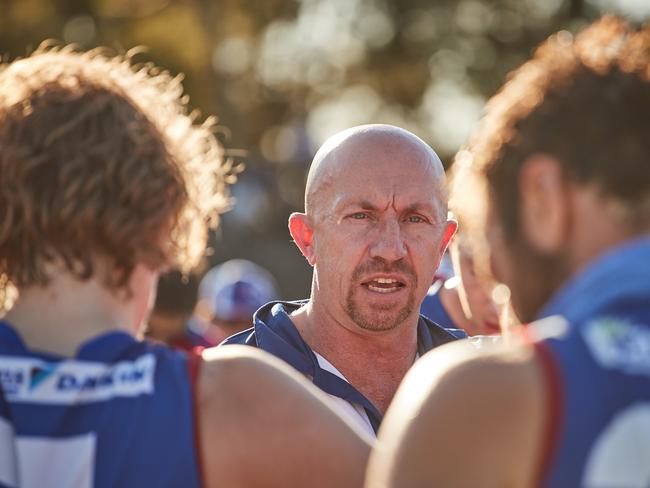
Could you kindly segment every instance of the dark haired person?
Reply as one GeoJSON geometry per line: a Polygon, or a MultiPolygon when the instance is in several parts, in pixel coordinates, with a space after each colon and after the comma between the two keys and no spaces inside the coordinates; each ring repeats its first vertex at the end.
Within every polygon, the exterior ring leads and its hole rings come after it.
{"type": "Polygon", "coordinates": [[[202,334],[191,327],[191,319],[198,301],[199,278],[195,273],[185,274],[178,270],[171,270],[159,277],[156,289],[156,298],[146,324],[145,334],[148,339],[155,340],[186,351],[215,346],[216,344],[209,340],[202,334]]]}
{"type": "Polygon", "coordinates": [[[321,393],[274,358],[249,349],[206,350],[201,358],[134,338],[150,307],[159,270],[174,265],[187,272],[203,255],[209,220],[214,223],[226,193],[221,150],[208,124],[199,125],[188,115],[179,80],[149,66],[133,69],[128,59],[66,49],[42,49],[27,57],[0,67],[0,303],[14,302],[0,323],[0,385],[6,404],[0,406],[0,483],[10,486],[74,486],[78,487],[151,486],[353,486],[361,485],[368,444],[320,400],[321,393]]]}
{"type": "Polygon", "coordinates": [[[421,359],[406,379],[387,415],[369,468],[368,487],[481,486],[624,488],[650,487],[650,185],[650,25],[635,30],[615,17],[605,17],[575,37],[564,31],[550,37],[489,102],[481,127],[456,159],[452,203],[479,241],[486,235],[488,246],[484,257],[498,279],[510,287],[512,306],[521,320],[532,323],[514,344],[479,350],[460,344],[442,348],[421,359]]]}

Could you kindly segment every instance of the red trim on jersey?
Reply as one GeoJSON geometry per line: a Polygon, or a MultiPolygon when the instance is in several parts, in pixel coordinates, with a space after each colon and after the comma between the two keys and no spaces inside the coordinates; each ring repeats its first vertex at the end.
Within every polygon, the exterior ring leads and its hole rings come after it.
{"type": "Polygon", "coordinates": [[[187,353],[187,363],[192,405],[194,442],[196,454],[196,461],[200,486],[204,486],[204,475],[203,468],[202,451],[200,439],[200,427],[198,401],[198,380],[202,359],[201,353],[202,347],[197,347],[187,353]]]}
{"type": "Polygon", "coordinates": [[[536,356],[541,367],[545,381],[547,414],[545,434],[542,443],[542,451],[535,479],[538,481],[538,486],[542,486],[548,472],[551,466],[552,458],[557,445],[563,421],[563,407],[564,403],[563,384],[559,369],[549,346],[543,342],[533,342],[532,345],[535,348],[536,356]]]}
{"type": "Polygon", "coordinates": [[[534,345],[535,341],[534,335],[530,326],[530,324],[522,324],[511,331],[512,337],[525,343],[526,344],[534,345]]]}

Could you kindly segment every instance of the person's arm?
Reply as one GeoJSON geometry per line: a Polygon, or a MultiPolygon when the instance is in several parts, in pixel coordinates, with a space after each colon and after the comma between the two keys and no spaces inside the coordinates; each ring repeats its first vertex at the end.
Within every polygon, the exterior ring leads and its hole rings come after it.
{"type": "Polygon", "coordinates": [[[332,410],[323,393],[281,361],[261,351],[246,347],[232,346],[205,351],[198,385],[199,433],[205,486],[210,487],[289,487],[293,486],[328,487],[361,487],[370,448],[370,439],[332,410]]]}
{"type": "Polygon", "coordinates": [[[519,487],[536,486],[540,464],[545,408],[542,378],[532,350],[528,348],[488,351],[479,351],[465,342],[443,346],[429,353],[416,363],[405,379],[385,417],[368,467],[367,488],[464,487],[519,487]]]}

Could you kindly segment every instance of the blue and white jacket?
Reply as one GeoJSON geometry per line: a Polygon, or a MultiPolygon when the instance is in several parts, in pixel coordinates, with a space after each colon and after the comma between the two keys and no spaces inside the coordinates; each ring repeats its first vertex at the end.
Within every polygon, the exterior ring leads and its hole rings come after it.
{"type": "MultiPolygon", "coordinates": [[[[282,359],[313,381],[315,385],[330,395],[344,400],[363,409],[375,433],[378,429],[382,418],[381,413],[362,393],[340,376],[323,367],[317,356],[302,338],[290,317],[292,313],[305,303],[304,301],[288,302],[277,301],[266,304],[255,313],[253,319],[254,324],[252,328],[232,336],[224,341],[222,345],[238,344],[254,346],[264,350],[282,359]]],[[[417,330],[419,356],[440,345],[453,341],[462,336],[463,331],[456,330],[450,331],[439,326],[420,314],[417,330]]]]}

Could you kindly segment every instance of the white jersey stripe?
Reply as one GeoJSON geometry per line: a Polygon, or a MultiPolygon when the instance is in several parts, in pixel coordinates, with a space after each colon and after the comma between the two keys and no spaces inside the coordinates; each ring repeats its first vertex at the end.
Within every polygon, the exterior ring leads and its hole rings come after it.
{"type": "Polygon", "coordinates": [[[14,433],[13,426],[6,420],[0,417],[0,483],[13,488],[18,486],[16,454],[15,455],[14,433]]]}
{"type": "Polygon", "coordinates": [[[93,478],[95,467],[96,445],[96,436],[93,432],[87,434],[58,439],[41,437],[18,437],[16,442],[21,488],[40,488],[48,486],[56,486],[70,488],[91,488],[93,484],[93,478]]]}

